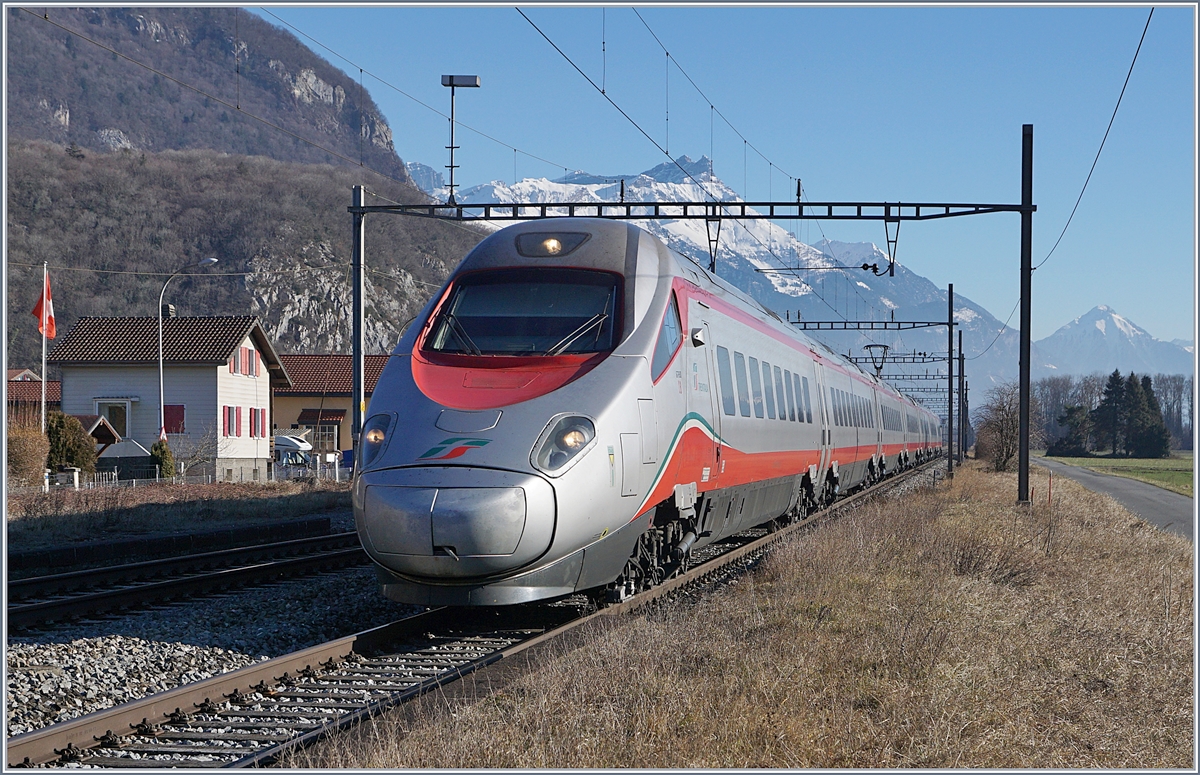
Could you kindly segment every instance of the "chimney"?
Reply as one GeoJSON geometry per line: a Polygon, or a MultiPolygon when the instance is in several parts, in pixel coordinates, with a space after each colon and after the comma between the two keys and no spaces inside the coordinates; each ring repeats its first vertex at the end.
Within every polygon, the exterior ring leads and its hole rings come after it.
{"type": "Polygon", "coordinates": [[[172,318],[176,317],[176,307],[172,304],[167,303],[162,305],[161,313],[164,318],[172,318]]]}

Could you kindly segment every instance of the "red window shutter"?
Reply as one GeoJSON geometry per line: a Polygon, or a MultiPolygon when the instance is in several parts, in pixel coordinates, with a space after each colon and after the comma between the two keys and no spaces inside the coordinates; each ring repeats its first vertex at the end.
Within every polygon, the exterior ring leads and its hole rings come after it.
{"type": "Polygon", "coordinates": [[[265,407],[259,409],[259,415],[261,426],[260,437],[267,437],[267,411],[265,407]]]}
{"type": "Polygon", "coordinates": [[[185,405],[164,405],[164,423],[166,432],[172,434],[180,434],[185,433],[185,405]]]}
{"type": "Polygon", "coordinates": [[[256,349],[254,352],[255,367],[254,368],[254,376],[261,376],[261,354],[256,349]]]}
{"type": "Polygon", "coordinates": [[[229,373],[233,374],[236,370],[235,369],[235,356],[231,355],[229,361],[229,373]]]}
{"type": "Polygon", "coordinates": [[[256,437],[257,427],[257,408],[251,407],[249,411],[249,436],[252,438],[256,437]]]}
{"type": "Polygon", "coordinates": [[[229,427],[228,418],[229,420],[228,406],[222,406],[222,436],[229,436],[229,427]]]}
{"type": "Polygon", "coordinates": [[[235,408],[235,429],[234,436],[241,437],[242,413],[242,407],[239,406],[235,408]]]}

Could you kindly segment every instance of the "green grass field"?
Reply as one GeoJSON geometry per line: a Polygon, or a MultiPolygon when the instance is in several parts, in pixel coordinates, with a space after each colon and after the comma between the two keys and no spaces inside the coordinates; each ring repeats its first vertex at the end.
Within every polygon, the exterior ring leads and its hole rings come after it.
{"type": "MultiPolygon", "coordinates": [[[[1193,453],[1175,451],[1170,458],[1150,459],[1095,457],[1056,457],[1052,459],[1071,465],[1107,474],[1121,476],[1153,484],[1190,497],[1194,497],[1193,453]]],[[[1044,456],[1044,451],[1037,454],[1044,456]]]]}

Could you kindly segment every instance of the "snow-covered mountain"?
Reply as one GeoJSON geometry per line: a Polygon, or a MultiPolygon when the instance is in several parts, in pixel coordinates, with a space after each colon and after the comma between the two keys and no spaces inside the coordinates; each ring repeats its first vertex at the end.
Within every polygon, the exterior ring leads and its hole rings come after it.
{"type": "Polygon", "coordinates": [[[1117,368],[1123,373],[1134,372],[1140,374],[1191,374],[1193,370],[1192,347],[1159,340],[1109,307],[1101,305],[1096,307],[1062,327],[1048,337],[1035,343],[1044,360],[1056,374],[1085,374],[1099,371],[1108,373],[1117,368]]]}
{"type": "MultiPolygon", "coordinates": [[[[858,268],[865,263],[885,268],[889,257],[873,243],[849,243],[823,239],[810,246],[800,241],[784,222],[723,220],[719,235],[718,274],[786,319],[813,321],[867,320],[943,321],[947,314],[947,291],[897,263],[895,277],[878,276],[858,268]],[[805,267],[795,271],[778,271],[784,267],[805,267]]],[[[682,157],[641,173],[605,176],[578,171],[555,180],[526,179],[514,184],[498,181],[459,190],[455,199],[462,204],[521,202],[620,202],[622,180],[627,202],[740,201],[738,194],[710,172],[710,159],[682,157]]],[[[1017,377],[1019,343],[1017,330],[1008,328],[998,337],[1002,324],[986,310],[957,292],[955,317],[963,331],[968,360],[967,373],[973,385],[984,391],[993,383],[1017,377]]],[[[893,352],[945,353],[947,342],[945,327],[898,331],[810,332],[838,352],[864,356],[863,345],[874,342],[890,345],[893,352]]],[[[676,250],[705,267],[710,262],[706,221],[661,219],[637,222],[676,250]]],[[[945,362],[914,366],[888,366],[885,372],[922,373],[944,371],[945,362]]],[[[445,200],[445,189],[429,191],[435,199],[445,200]]]]}
{"type": "MultiPolygon", "coordinates": [[[[784,226],[799,227],[799,223],[724,220],[720,230],[717,273],[786,320],[946,320],[947,291],[897,263],[895,277],[878,276],[858,268],[865,263],[887,268],[888,255],[871,242],[842,242],[824,239],[808,246],[784,226]],[[786,266],[803,270],[779,271],[786,266]]],[[[620,189],[624,180],[626,202],[739,202],[738,194],[711,173],[708,158],[681,157],[638,174],[596,175],[579,170],[554,180],[528,178],[514,184],[497,180],[478,186],[459,188],[455,198],[459,204],[512,203],[620,202],[620,189]]],[[[992,384],[1016,378],[1020,343],[1017,330],[1010,328],[997,335],[1003,325],[991,313],[960,294],[955,294],[955,319],[964,333],[968,380],[983,392],[992,384]]],[[[892,353],[946,353],[946,328],[899,331],[816,331],[809,333],[839,352],[862,356],[864,344],[881,343],[893,347],[892,353]]],[[[708,266],[708,228],[705,221],[648,220],[637,223],[701,266],[708,266]]],[[[937,373],[947,368],[943,363],[914,366],[888,366],[886,373],[937,373]]],[[[434,200],[446,200],[446,188],[429,186],[425,190],[434,200]]]]}

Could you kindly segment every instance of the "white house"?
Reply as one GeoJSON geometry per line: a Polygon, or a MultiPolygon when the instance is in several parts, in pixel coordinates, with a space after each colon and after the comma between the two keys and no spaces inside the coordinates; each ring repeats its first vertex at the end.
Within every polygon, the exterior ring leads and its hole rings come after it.
{"type": "MultiPolygon", "coordinates": [[[[163,320],[163,404],[168,442],[177,457],[187,457],[192,450],[205,449],[215,464],[206,471],[225,481],[266,480],[269,460],[272,424],[270,414],[272,387],[290,387],[290,380],[256,316],[168,317],[163,320]]],[[[158,317],[101,318],[85,316],[57,341],[47,360],[61,368],[63,413],[103,416],[121,437],[148,450],[160,435],[158,317]]]]}

